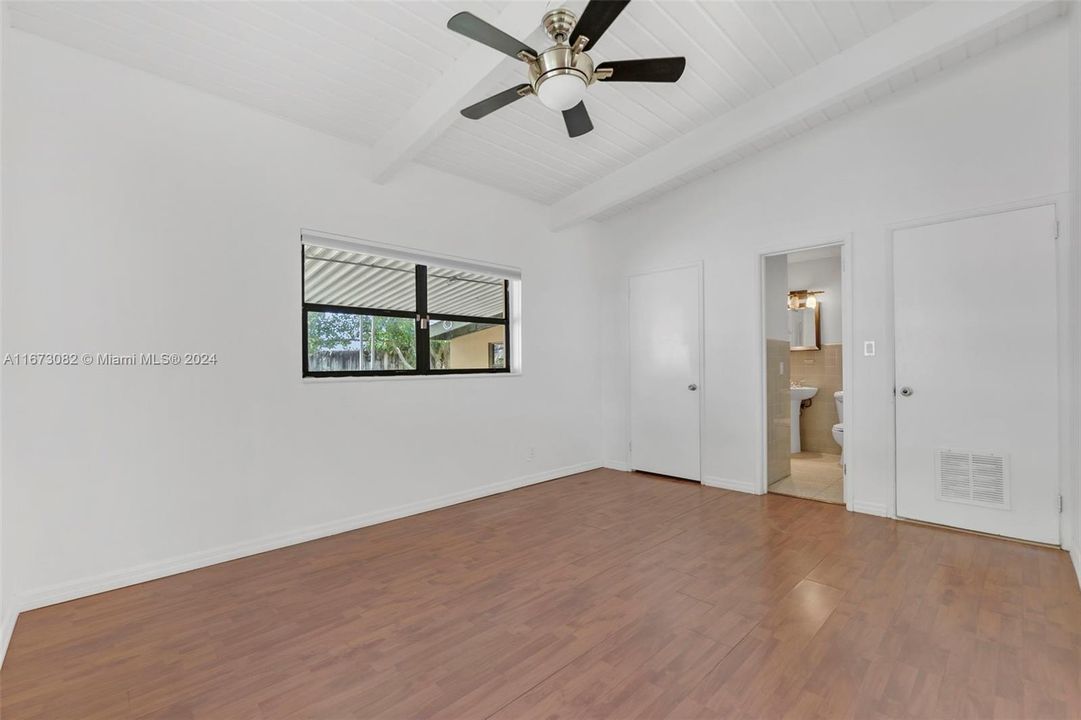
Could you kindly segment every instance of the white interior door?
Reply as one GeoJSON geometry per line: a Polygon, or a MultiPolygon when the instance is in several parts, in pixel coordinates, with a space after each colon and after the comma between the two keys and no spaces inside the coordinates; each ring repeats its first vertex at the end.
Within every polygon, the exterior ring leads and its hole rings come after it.
{"type": "Polygon", "coordinates": [[[1043,206],[898,231],[894,235],[896,389],[897,513],[903,517],[1045,543],[1059,544],[1058,495],[1057,314],[1054,206],[1043,206]]]}
{"type": "Polygon", "coordinates": [[[629,283],[629,315],[631,463],[633,469],[700,481],[701,307],[700,268],[691,267],[632,276],[629,283]]]}

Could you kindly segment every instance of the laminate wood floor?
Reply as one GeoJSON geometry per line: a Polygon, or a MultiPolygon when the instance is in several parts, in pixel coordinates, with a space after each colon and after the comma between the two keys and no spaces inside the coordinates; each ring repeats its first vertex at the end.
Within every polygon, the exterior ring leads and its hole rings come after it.
{"type": "Polygon", "coordinates": [[[43,609],[21,615],[0,678],[0,715],[5,720],[29,718],[889,718],[1081,718],[1081,595],[1065,552],[850,513],[840,507],[775,495],[752,496],[644,475],[600,470],[43,609]]]}

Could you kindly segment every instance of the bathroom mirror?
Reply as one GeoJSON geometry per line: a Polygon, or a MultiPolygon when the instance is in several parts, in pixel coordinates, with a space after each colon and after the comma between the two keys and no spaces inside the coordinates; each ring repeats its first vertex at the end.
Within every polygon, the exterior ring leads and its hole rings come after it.
{"type": "Polygon", "coordinates": [[[809,291],[796,291],[789,294],[789,316],[790,350],[821,350],[820,339],[820,304],[817,300],[816,293],[809,291]]]}

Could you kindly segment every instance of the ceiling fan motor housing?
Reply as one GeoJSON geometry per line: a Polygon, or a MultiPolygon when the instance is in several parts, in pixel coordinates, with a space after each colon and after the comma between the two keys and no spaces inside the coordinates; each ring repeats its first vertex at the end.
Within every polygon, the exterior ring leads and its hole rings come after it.
{"type": "Polygon", "coordinates": [[[557,75],[573,75],[581,79],[584,84],[589,84],[593,81],[594,64],[589,55],[583,52],[576,53],[569,45],[556,45],[540,53],[536,61],[529,64],[529,80],[535,92],[539,91],[540,86],[547,80],[557,75]]]}
{"type": "MultiPolygon", "coordinates": [[[[592,59],[585,53],[574,49],[570,44],[571,34],[577,22],[577,16],[571,11],[565,8],[557,8],[546,13],[543,18],[543,25],[547,34],[556,44],[539,54],[535,61],[529,63],[529,81],[534,93],[541,97],[540,88],[547,81],[558,76],[568,76],[578,79],[586,86],[594,81],[594,65],[592,59]]],[[[559,81],[566,83],[566,79],[559,81]]]]}

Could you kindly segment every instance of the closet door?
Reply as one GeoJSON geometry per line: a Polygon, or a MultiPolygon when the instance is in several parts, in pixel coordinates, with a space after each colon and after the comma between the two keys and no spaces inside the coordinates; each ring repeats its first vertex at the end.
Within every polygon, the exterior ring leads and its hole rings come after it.
{"type": "Polygon", "coordinates": [[[700,481],[701,315],[701,268],[697,266],[631,276],[629,283],[630,326],[629,331],[631,465],[633,469],[700,481]]]}
{"type": "Polygon", "coordinates": [[[894,233],[897,513],[903,517],[1044,543],[1059,544],[1058,373],[1055,206],[1043,206],[912,228],[894,233]]]}

